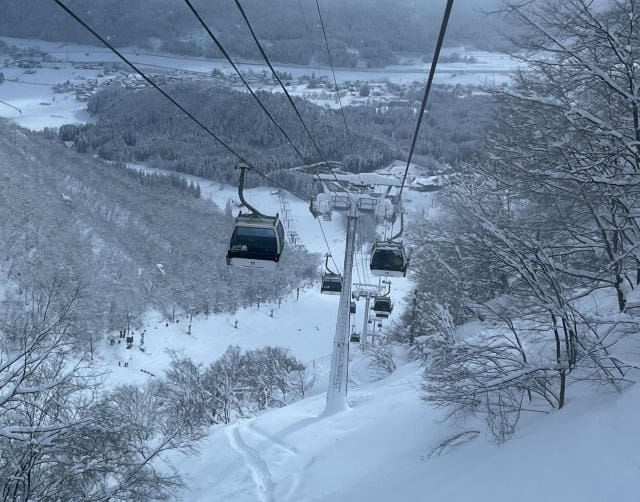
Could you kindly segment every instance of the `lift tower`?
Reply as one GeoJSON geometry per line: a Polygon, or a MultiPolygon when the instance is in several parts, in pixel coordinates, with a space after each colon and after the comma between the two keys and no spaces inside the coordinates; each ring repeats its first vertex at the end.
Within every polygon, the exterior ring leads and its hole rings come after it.
{"type": "Polygon", "coordinates": [[[327,191],[318,194],[312,202],[311,210],[314,215],[327,214],[334,210],[345,213],[347,217],[347,230],[343,271],[343,283],[339,303],[333,349],[331,369],[326,401],[325,414],[331,414],[348,408],[347,399],[349,349],[350,325],[350,308],[352,284],[352,271],[355,249],[355,236],[358,216],[363,213],[385,214],[386,200],[369,194],[327,191]]]}

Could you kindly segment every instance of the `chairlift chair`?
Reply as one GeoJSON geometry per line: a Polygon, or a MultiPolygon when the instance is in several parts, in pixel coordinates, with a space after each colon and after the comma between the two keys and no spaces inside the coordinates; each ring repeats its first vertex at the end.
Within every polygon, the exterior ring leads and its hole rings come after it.
{"type": "Polygon", "coordinates": [[[371,273],[375,276],[382,276],[401,277],[406,275],[408,261],[403,244],[399,242],[388,240],[386,241],[376,241],[372,249],[371,256],[370,267],[371,273]]]}
{"type": "Polygon", "coordinates": [[[325,255],[325,271],[322,276],[321,293],[324,294],[340,295],[342,291],[342,281],[343,283],[342,275],[331,271],[328,263],[331,256],[328,252],[325,255]]]}
{"type": "MultiPolygon", "coordinates": [[[[374,276],[385,276],[398,277],[405,276],[409,261],[403,243],[397,240],[402,236],[404,225],[404,213],[400,208],[400,228],[398,233],[386,240],[381,241],[375,240],[371,253],[370,270],[374,276]]],[[[397,213],[394,211],[394,220],[397,213]]]]}

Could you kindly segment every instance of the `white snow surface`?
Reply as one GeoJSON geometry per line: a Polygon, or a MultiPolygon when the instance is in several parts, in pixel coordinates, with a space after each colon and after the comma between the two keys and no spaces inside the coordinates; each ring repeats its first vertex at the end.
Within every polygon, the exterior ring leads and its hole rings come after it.
{"type": "MultiPolygon", "coordinates": [[[[428,455],[442,440],[465,428],[420,399],[421,368],[399,356],[397,372],[384,379],[373,382],[365,357],[357,346],[351,350],[349,410],[324,417],[323,412],[338,302],[337,297],[319,295],[317,282],[284,299],[281,305],[264,304],[230,313],[194,317],[189,336],[187,316],[180,311],[177,323],[168,323],[156,312],[149,312],[140,326],[134,327],[135,346],[128,351],[122,343],[109,344],[110,335],[96,338],[96,366],[109,370],[109,384],[142,382],[161,374],[171,359],[166,349],[181,351],[205,365],[216,359],[233,343],[245,349],[281,344],[314,369],[317,379],[309,398],[228,426],[216,426],[201,444],[199,456],[173,454],[168,458],[186,478],[188,489],[176,495],[179,501],[336,502],[444,501],[459,502],[596,502],[640,500],[640,435],[637,430],[637,418],[640,414],[640,388],[632,386],[620,394],[607,392],[606,388],[570,387],[565,409],[545,415],[525,415],[515,437],[499,447],[485,434],[439,455],[428,455]],[[145,330],[145,352],[139,351],[140,331],[145,330]]],[[[96,78],[95,70],[73,70],[64,64],[62,69],[40,69],[34,74],[24,74],[21,70],[4,69],[7,79],[0,87],[0,99],[21,109],[23,114],[0,104],[0,114],[34,130],[88,119],[84,106],[70,94],[52,94],[51,85],[69,79],[96,78]]],[[[289,196],[296,231],[309,251],[324,253],[326,249],[320,228],[308,212],[306,203],[289,196]]],[[[142,54],[133,58],[148,65],[207,71],[224,63],[161,55],[142,54]]],[[[77,61],[110,60],[111,55],[100,48],[85,46],[47,46],[47,42],[6,40],[11,43],[36,44],[77,61]]],[[[187,176],[200,184],[204,196],[224,208],[228,199],[237,199],[235,188],[187,176]]],[[[323,224],[336,262],[342,267],[344,222],[341,216],[323,224]]],[[[393,279],[393,292],[396,310],[377,332],[383,335],[405,306],[402,299],[413,287],[408,279],[393,279]]],[[[432,195],[406,190],[404,200],[407,211],[433,215],[432,195]]],[[[454,82],[479,81],[479,72],[458,65],[443,66],[438,78],[454,82]]],[[[424,67],[379,70],[380,77],[399,82],[425,79],[424,67]]],[[[248,200],[268,212],[279,211],[278,197],[269,189],[249,190],[248,200]]],[[[513,63],[495,55],[475,66],[503,80],[513,63]]],[[[338,80],[375,80],[377,72],[337,71],[338,80]]],[[[364,249],[354,279],[368,281],[364,249]]],[[[359,302],[354,324],[360,330],[363,302],[359,302]]],[[[400,164],[378,173],[399,175],[400,164]]],[[[476,323],[461,327],[462,332],[472,333],[478,330],[476,323]]],[[[309,68],[282,67],[285,71],[309,73],[309,68]]]]}
{"type": "MultiPolygon", "coordinates": [[[[31,74],[20,68],[8,66],[2,69],[6,79],[0,86],[0,117],[10,118],[18,124],[33,130],[41,130],[47,127],[57,127],[69,123],[82,123],[90,120],[85,103],[76,99],[75,95],[69,92],[56,94],[52,89],[54,85],[69,81],[76,84],[84,83],[89,79],[106,80],[100,68],[74,68],[74,64],[97,65],[104,63],[120,62],[119,58],[105,47],[6,37],[0,37],[8,45],[23,48],[38,47],[56,59],[56,63],[46,63],[31,74]]],[[[469,84],[501,85],[510,82],[509,74],[518,67],[518,62],[505,54],[452,48],[462,56],[473,56],[478,62],[474,64],[458,63],[439,63],[435,83],[446,85],[469,84]]],[[[164,73],[171,71],[191,72],[209,76],[214,68],[230,75],[234,72],[226,61],[119,48],[128,59],[145,71],[164,73]]],[[[399,65],[375,69],[336,69],[335,74],[338,84],[349,81],[388,82],[398,84],[425,83],[429,65],[421,63],[410,65],[399,65]]],[[[292,95],[304,98],[318,105],[333,108],[340,107],[336,94],[323,89],[307,89],[305,85],[293,85],[288,89],[292,95]]],[[[289,73],[295,78],[314,73],[319,77],[333,78],[330,68],[276,64],[275,69],[289,73]]],[[[269,70],[264,63],[249,61],[235,61],[244,73],[259,74],[269,70]]],[[[343,106],[362,104],[372,100],[344,92],[341,98],[343,106]]],[[[255,91],[260,89],[281,92],[278,87],[253,84],[255,91]]]]}
{"type": "Polygon", "coordinates": [[[550,501],[603,502],[615,500],[636,501],[640,488],[640,437],[636,432],[637,415],[640,389],[634,387],[624,393],[575,399],[561,412],[528,420],[514,439],[499,447],[493,444],[483,435],[440,456],[428,456],[428,452],[455,428],[450,422],[441,422],[443,416],[419,400],[419,368],[409,363],[384,380],[359,386],[350,391],[350,410],[323,418],[324,396],[318,395],[231,426],[216,428],[202,444],[200,457],[174,458],[181,471],[187,474],[190,491],[183,495],[184,500],[200,501],[357,502],[419,501],[492,502],[533,502],[550,501]]]}
{"type": "MultiPolygon", "coordinates": [[[[349,410],[328,416],[323,415],[338,297],[318,295],[318,284],[301,290],[299,300],[290,295],[279,307],[273,303],[228,314],[194,318],[191,335],[186,334],[185,318],[167,328],[153,312],[146,319],[146,353],[104,343],[99,353],[112,372],[112,383],[142,381],[151,377],[140,369],[159,374],[169,361],[165,348],[180,350],[206,365],[221,355],[230,343],[246,349],[268,345],[283,345],[313,368],[318,379],[308,398],[283,408],[268,411],[252,419],[212,428],[209,436],[200,443],[198,456],[173,453],[167,458],[185,477],[188,489],[178,494],[176,500],[252,502],[386,502],[390,501],[519,502],[563,501],[596,502],[637,500],[640,492],[640,437],[636,427],[640,403],[640,389],[634,386],[619,394],[587,387],[570,387],[565,409],[545,415],[525,415],[515,437],[500,447],[483,431],[472,441],[430,456],[435,445],[467,427],[450,419],[420,399],[421,368],[398,355],[398,370],[386,378],[375,382],[360,347],[351,347],[349,410]],[[117,360],[129,361],[128,368],[116,367],[117,360]]],[[[308,250],[322,252],[325,245],[317,223],[312,220],[305,203],[290,197],[296,228],[308,250]]],[[[202,193],[221,207],[236,196],[235,188],[193,178],[201,183],[202,193]]],[[[340,217],[323,225],[337,262],[342,263],[344,223],[340,217]]],[[[278,198],[270,189],[249,190],[250,201],[272,213],[278,210],[278,198]]],[[[432,195],[408,191],[409,211],[429,211],[432,195]]],[[[400,298],[412,290],[410,280],[393,279],[393,295],[398,307],[390,321],[404,308],[400,298]]],[[[482,326],[477,322],[460,327],[461,336],[474,336],[482,326]]],[[[605,295],[594,309],[605,308],[613,299],[605,295]]],[[[359,302],[355,325],[360,328],[363,303],[359,302]]],[[[391,167],[384,174],[399,174],[391,167]]],[[[382,334],[391,323],[385,321],[382,334]]]]}

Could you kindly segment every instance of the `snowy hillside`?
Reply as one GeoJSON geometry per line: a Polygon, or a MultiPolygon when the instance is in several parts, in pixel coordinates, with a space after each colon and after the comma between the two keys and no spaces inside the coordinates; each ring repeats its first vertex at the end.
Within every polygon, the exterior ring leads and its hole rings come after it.
{"type": "MultiPolygon", "coordinates": [[[[170,500],[194,502],[577,502],[640,501],[640,387],[640,190],[639,106],[640,12],[634,2],[575,0],[568,2],[504,2],[504,18],[522,27],[514,57],[450,47],[438,58],[454,2],[448,0],[433,60],[436,89],[425,85],[425,45],[401,66],[367,69],[278,65],[273,77],[298,100],[285,99],[262,64],[244,60],[241,79],[223,61],[125,49],[126,53],[193,122],[189,122],[116,57],[102,47],[0,38],[3,61],[0,82],[0,302],[0,492],[5,500],[170,500]],[[384,280],[371,274],[372,242],[388,241],[389,268],[409,276],[384,280]],[[226,251],[260,261],[268,250],[275,272],[227,266],[226,251]],[[342,297],[321,294],[322,275],[339,273],[342,297]],[[281,218],[252,219],[243,243],[241,208],[281,218]],[[395,305],[389,317],[368,307],[382,295],[395,305]],[[251,170],[245,189],[237,187],[239,161],[251,170]],[[342,182],[349,197],[326,193],[342,182]],[[349,219],[335,209],[349,207],[349,219]]],[[[376,57],[380,35],[340,3],[354,36],[376,57]]],[[[323,19],[316,3],[325,48],[353,51],[323,19]]],[[[105,21],[121,10],[104,7],[105,21]]]]}
{"type": "Polygon", "coordinates": [[[457,429],[451,421],[442,421],[445,415],[426,406],[418,397],[419,369],[410,363],[383,381],[359,385],[351,390],[351,410],[323,418],[324,398],[319,395],[231,426],[216,428],[202,446],[199,458],[175,458],[181,471],[188,475],[190,491],[182,495],[186,501],[324,501],[328,502],[383,501],[520,502],[558,501],[601,502],[615,500],[636,501],[640,483],[640,439],[635,430],[640,392],[636,387],[620,395],[599,396],[587,395],[575,400],[562,412],[528,421],[514,439],[499,448],[481,434],[473,441],[430,457],[428,452],[457,429]]]}
{"type": "MultiPolygon", "coordinates": [[[[584,501],[635,500],[639,488],[640,442],[635,429],[640,394],[634,386],[619,394],[597,387],[572,387],[567,407],[558,413],[525,415],[514,438],[498,447],[480,424],[444,420],[447,415],[420,400],[421,369],[398,350],[396,356],[397,372],[377,382],[367,356],[353,343],[349,410],[324,418],[323,413],[338,297],[319,295],[317,282],[285,298],[281,303],[264,303],[229,314],[194,315],[190,330],[187,313],[178,312],[174,323],[150,311],[141,326],[135,326],[133,349],[108,341],[117,334],[95,339],[94,368],[110,371],[109,384],[151,381],[166,369],[171,358],[166,349],[181,351],[203,365],[215,360],[232,344],[248,349],[271,345],[283,345],[309,366],[317,381],[305,400],[226,426],[214,426],[199,447],[199,456],[170,455],[170,460],[185,477],[189,490],[177,494],[176,500],[203,501],[345,501],[432,500],[490,502],[557,500],[584,501]],[[480,431],[476,438],[463,445],[430,455],[441,442],[463,431],[480,431]],[[141,330],[145,330],[144,353],[139,348],[141,330]]],[[[323,235],[304,202],[288,196],[293,218],[292,225],[309,251],[326,252],[323,235]]],[[[190,177],[201,184],[202,194],[222,208],[237,197],[236,188],[190,177]]],[[[342,263],[344,223],[340,217],[322,223],[336,261],[342,263]]],[[[434,214],[432,195],[409,190],[405,196],[409,213],[434,214]]],[[[249,191],[248,200],[270,212],[282,211],[278,194],[263,188],[249,191]]],[[[402,309],[401,297],[413,289],[409,280],[394,279],[392,287],[397,309],[379,330],[382,337],[402,309]]],[[[609,294],[594,301],[596,312],[602,314],[615,307],[615,299],[609,294]]],[[[460,327],[460,333],[472,333],[480,328],[477,322],[460,327]]],[[[364,303],[360,302],[353,323],[359,330],[364,303]]],[[[366,274],[362,267],[367,250],[358,253],[358,273],[366,274]]],[[[397,175],[397,166],[383,172],[397,175]]],[[[627,358],[639,358],[632,350],[627,358]]]]}
{"type": "MultiPolygon", "coordinates": [[[[621,393],[604,394],[587,386],[572,389],[572,397],[566,409],[546,416],[526,415],[515,438],[498,447],[479,424],[459,423],[420,400],[421,367],[409,362],[401,351],[396,352],[397,372],[377,382],[367,356],[352,343],[350,410],[330,416],[323,416],[337,301],[336,297],[320,295],[316,284],[285,300],[282,305],[268,304],[230,314],[194,318],[190,336],[184,318],[168,327],[152,313],[148,317],[145,353],[104,345],[100,353],[116,382],[149,379],[147,372],[159,372],[170,360],[164,349],[181,350],[203,364],[220,356],[230,343],[248,349],[270,344],[288,346],[295,356],[307,362],[317,377],[311,396],[287,407],[266,412],[254,418],[224,426],[215,426],[195,457],[172,454],[170,460],[186,478],[188,489],[177,498],[192,501],[414,501],[419,500],[493,502],[560,500],[593,502],[634,499],[640,488],[640,437],[635,431],[640,392],[635,386],[621,393]],[[475,438],[465,444],[438,449],[442,442],[466,430],[475,438]],[[116,360],[128,361],[128,368],[116,367],[116,360]]],[[[291,199],[296,228],[309,250],[323,252],[324,245],[319,228],[302,202],[291,199]]],[[[234,188],[200,180],[204,195],[222,206],[235,195],[234,188]]],[[[339,217],[323,224],[335,257],[341,256],[343,224],[339,217]]],[[[278,211],[278,197],[264,188],[250,191],[251,201],[272,211],[278,211]]],[[[409,191],[410,211],[430,209],[432,196],[409,191]]],[[[397,298],[411,290],[409,280],[394,280],[393,290],[397,298]]],[[[472,333],[482,328],[477,322],[459,328],[461,333],[472,333]]],[[[615,306],[607,298],[599,300],[601,309],[615,306]]],[[[361,324],[361,304],[354,325],[361,324]]]]}
{"type": "MultiPolygon", "coordinates": [[[[10,118],[20,125],[35,130],[71,123],[89,122],[90,117],[86,111],[86,97],[99,85],[111,80],[136,88],[142,81],[128,67],[114,73],[110,70],[119,59],[106,48],[94,46],[0,37],[0,41],[23,50],[36,47],[45,52],[56,62],[44,62],[40,67],[27,69],[14,65],[6,66],[2,69],[5,79],[0,88],[0,117],[10,118]],[[53,88],[61,85],[68,87],[57,92],[53,88]]],[[[439,66],[437,83],[447,85],[493,83],[497,85],[510,81],[509,73],[517,67],[517,61],[503,54],[478,51],[465,51],[463,47],[453,49],[477,60],[477,64],[455,63],[444,63],[439,66]]],[[[226,61],[129,50],[123,50],[124,55],[145,71],[164,76],[169,75],[179,78],[211,80],[211,70],[221,71],[220,75],[232,76],[233,72],[226,61]]],[[[339,83],[358,81],[376,83],[392,83],[402,85],[424,81],[427,65],[409,65],[370,70],[362,69],[336,70],[336,78],[339,83]]],[[[290,93],[319,105],[334,108],[338,107],[336,96],[325,89],[311,89],[300,83],[289,86],[290,93]]],[[[244,74],[251,75],[254,89],[282,92],[273,83],[255,79],[268,68],[262,63],[245,62],[240,65],[244,74]]],[[[277,70],[291,74],[295,80],[313,74],[326,79],[332,75],[330,68],[286,65],[276,66],[277,70]]],[[[344,105],[357,105],[395,98],[381,88],[378,97],[362,98],[354,92],[344,93],[341,99],[344,105]]]]}

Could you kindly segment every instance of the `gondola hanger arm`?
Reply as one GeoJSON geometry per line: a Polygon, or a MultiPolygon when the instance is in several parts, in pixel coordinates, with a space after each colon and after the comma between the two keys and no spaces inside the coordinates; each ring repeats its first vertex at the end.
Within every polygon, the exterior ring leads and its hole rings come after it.
{"type": "Polygon", "coordinates": [[[402,236],[404,224],[404,212],[402,208],[402,207],[399,208],[400,218],[400,229],[398,233],[394,235],[388,240],[393,241],[394,241],[398,239],[402,236]]]}
{"type": "Polygon", "coordinates": [[[329,267],[328,262],[332,255],[329,253],[325,253],[325,268],[328,273],[334,275],[339,275],[338,273],[334,273],[329,267]]]}
{"type": "Polygon", "coordinates": [[[245,171],[250,168],[246,163],[240,162],[237,166],[241,171],[239,184],[238,189],[238,194],[240,199],[241,205],[245,207],[254,215],[264,218],[265,216],[248,203],[245,199],[243,193],[245,177],[245,171]]]}

